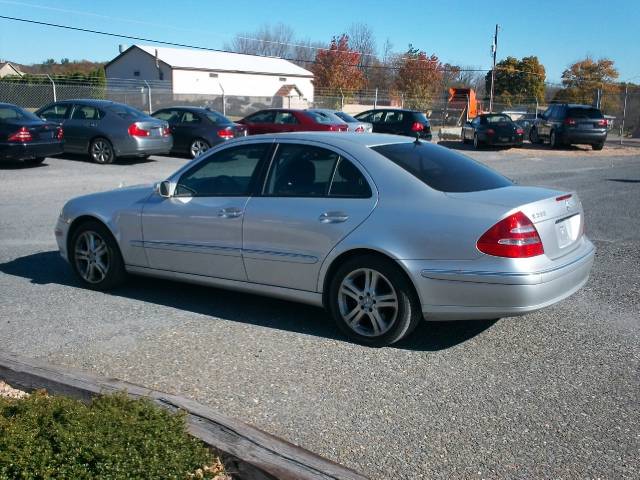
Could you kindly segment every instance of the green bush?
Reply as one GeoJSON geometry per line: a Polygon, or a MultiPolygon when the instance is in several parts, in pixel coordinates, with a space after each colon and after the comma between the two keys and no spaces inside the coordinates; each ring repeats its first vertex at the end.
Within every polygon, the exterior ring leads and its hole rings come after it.
{"type": "Polygon", "coordinates": [[[65,397],[50,396],[40,392],[20,400],[0,399],[0,480],[33,479],[163,479],[183,479],[193,476],[189,474],[216,460],[203,443],[187,434],[184,413],[172,414],[156,406],[150,400],[131,400],[123,394],[96,397],[89,405],[65,397]]]}

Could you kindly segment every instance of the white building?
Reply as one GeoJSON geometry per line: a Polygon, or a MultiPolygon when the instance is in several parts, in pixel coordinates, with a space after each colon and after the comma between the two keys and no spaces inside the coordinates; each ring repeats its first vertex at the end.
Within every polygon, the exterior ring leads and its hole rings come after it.
{"type": "Polygon", "coordinates": [[[23,74],[17,67],[13,65],[9,62],[0,61],[0,78],[7,76],[22,76],[23,74]]]}
{"type": "Polygon", "coordinates": [[[281,58],[250,55],[217,51],[135,45],[125,49],[121,49],[121,53],[105,66],[106,79],[131,79],[169,82],[174,94],[196,94],[263,97],[274,97],[284,92],[288,94],[299,94],[299,100],[313,101],[313,73],[281,58]]]}

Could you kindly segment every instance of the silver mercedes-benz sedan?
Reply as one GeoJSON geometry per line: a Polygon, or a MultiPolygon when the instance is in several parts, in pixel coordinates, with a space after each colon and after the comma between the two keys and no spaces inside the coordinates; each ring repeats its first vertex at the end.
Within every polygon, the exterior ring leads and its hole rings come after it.
{"type": "Polygon", "coordinates": [[[453,150],[398,135],[302,132],[286,134],[253,136],[230,141],[207,152],[160,183],[120,189],[78,197],[65,204],[54,230],[60,250],[84,285],[93,289],[106,290],[121,284],[128,272],[252,292],[326,307],[344,333],[358,342],[378,346],[392,344],[409,334],[421,320],[489,319],[525,314],[551,305],[575,293],[587,281],[596,249],[584,234],[584,213],[576,193],[516,185],[498,173],[453,150]]]}

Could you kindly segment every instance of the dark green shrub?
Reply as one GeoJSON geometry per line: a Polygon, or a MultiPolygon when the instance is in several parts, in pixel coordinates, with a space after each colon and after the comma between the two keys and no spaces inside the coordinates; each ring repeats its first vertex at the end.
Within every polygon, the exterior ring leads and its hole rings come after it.
{"type": "Polygon", "coordinates": [[[19,401],[0,398],[0,480],[33,479],[163,479],[185,479],[192,472],[215,461],[213,455],[200,441],[187,435],[184,414],[172,414],[156,406],[149,400],[132,400],[121,394],[97,397],[89,405],[64,397],[37,393],[19,401]]]}

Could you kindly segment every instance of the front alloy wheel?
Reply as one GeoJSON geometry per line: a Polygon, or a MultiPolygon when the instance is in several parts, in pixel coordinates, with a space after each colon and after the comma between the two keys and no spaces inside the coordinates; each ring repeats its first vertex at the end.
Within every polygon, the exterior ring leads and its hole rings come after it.
{"type": "Polygon", "coordinates": [[[117,286],[124,280],[126,274],[123,260],[116,242],[108,229],[102,224],[96,221],[89,221],[80,225],[74,232],[70,242],[69,260],[75,272],[83,283],[89,288],[96,290],[108,290],[117,286]]]}

